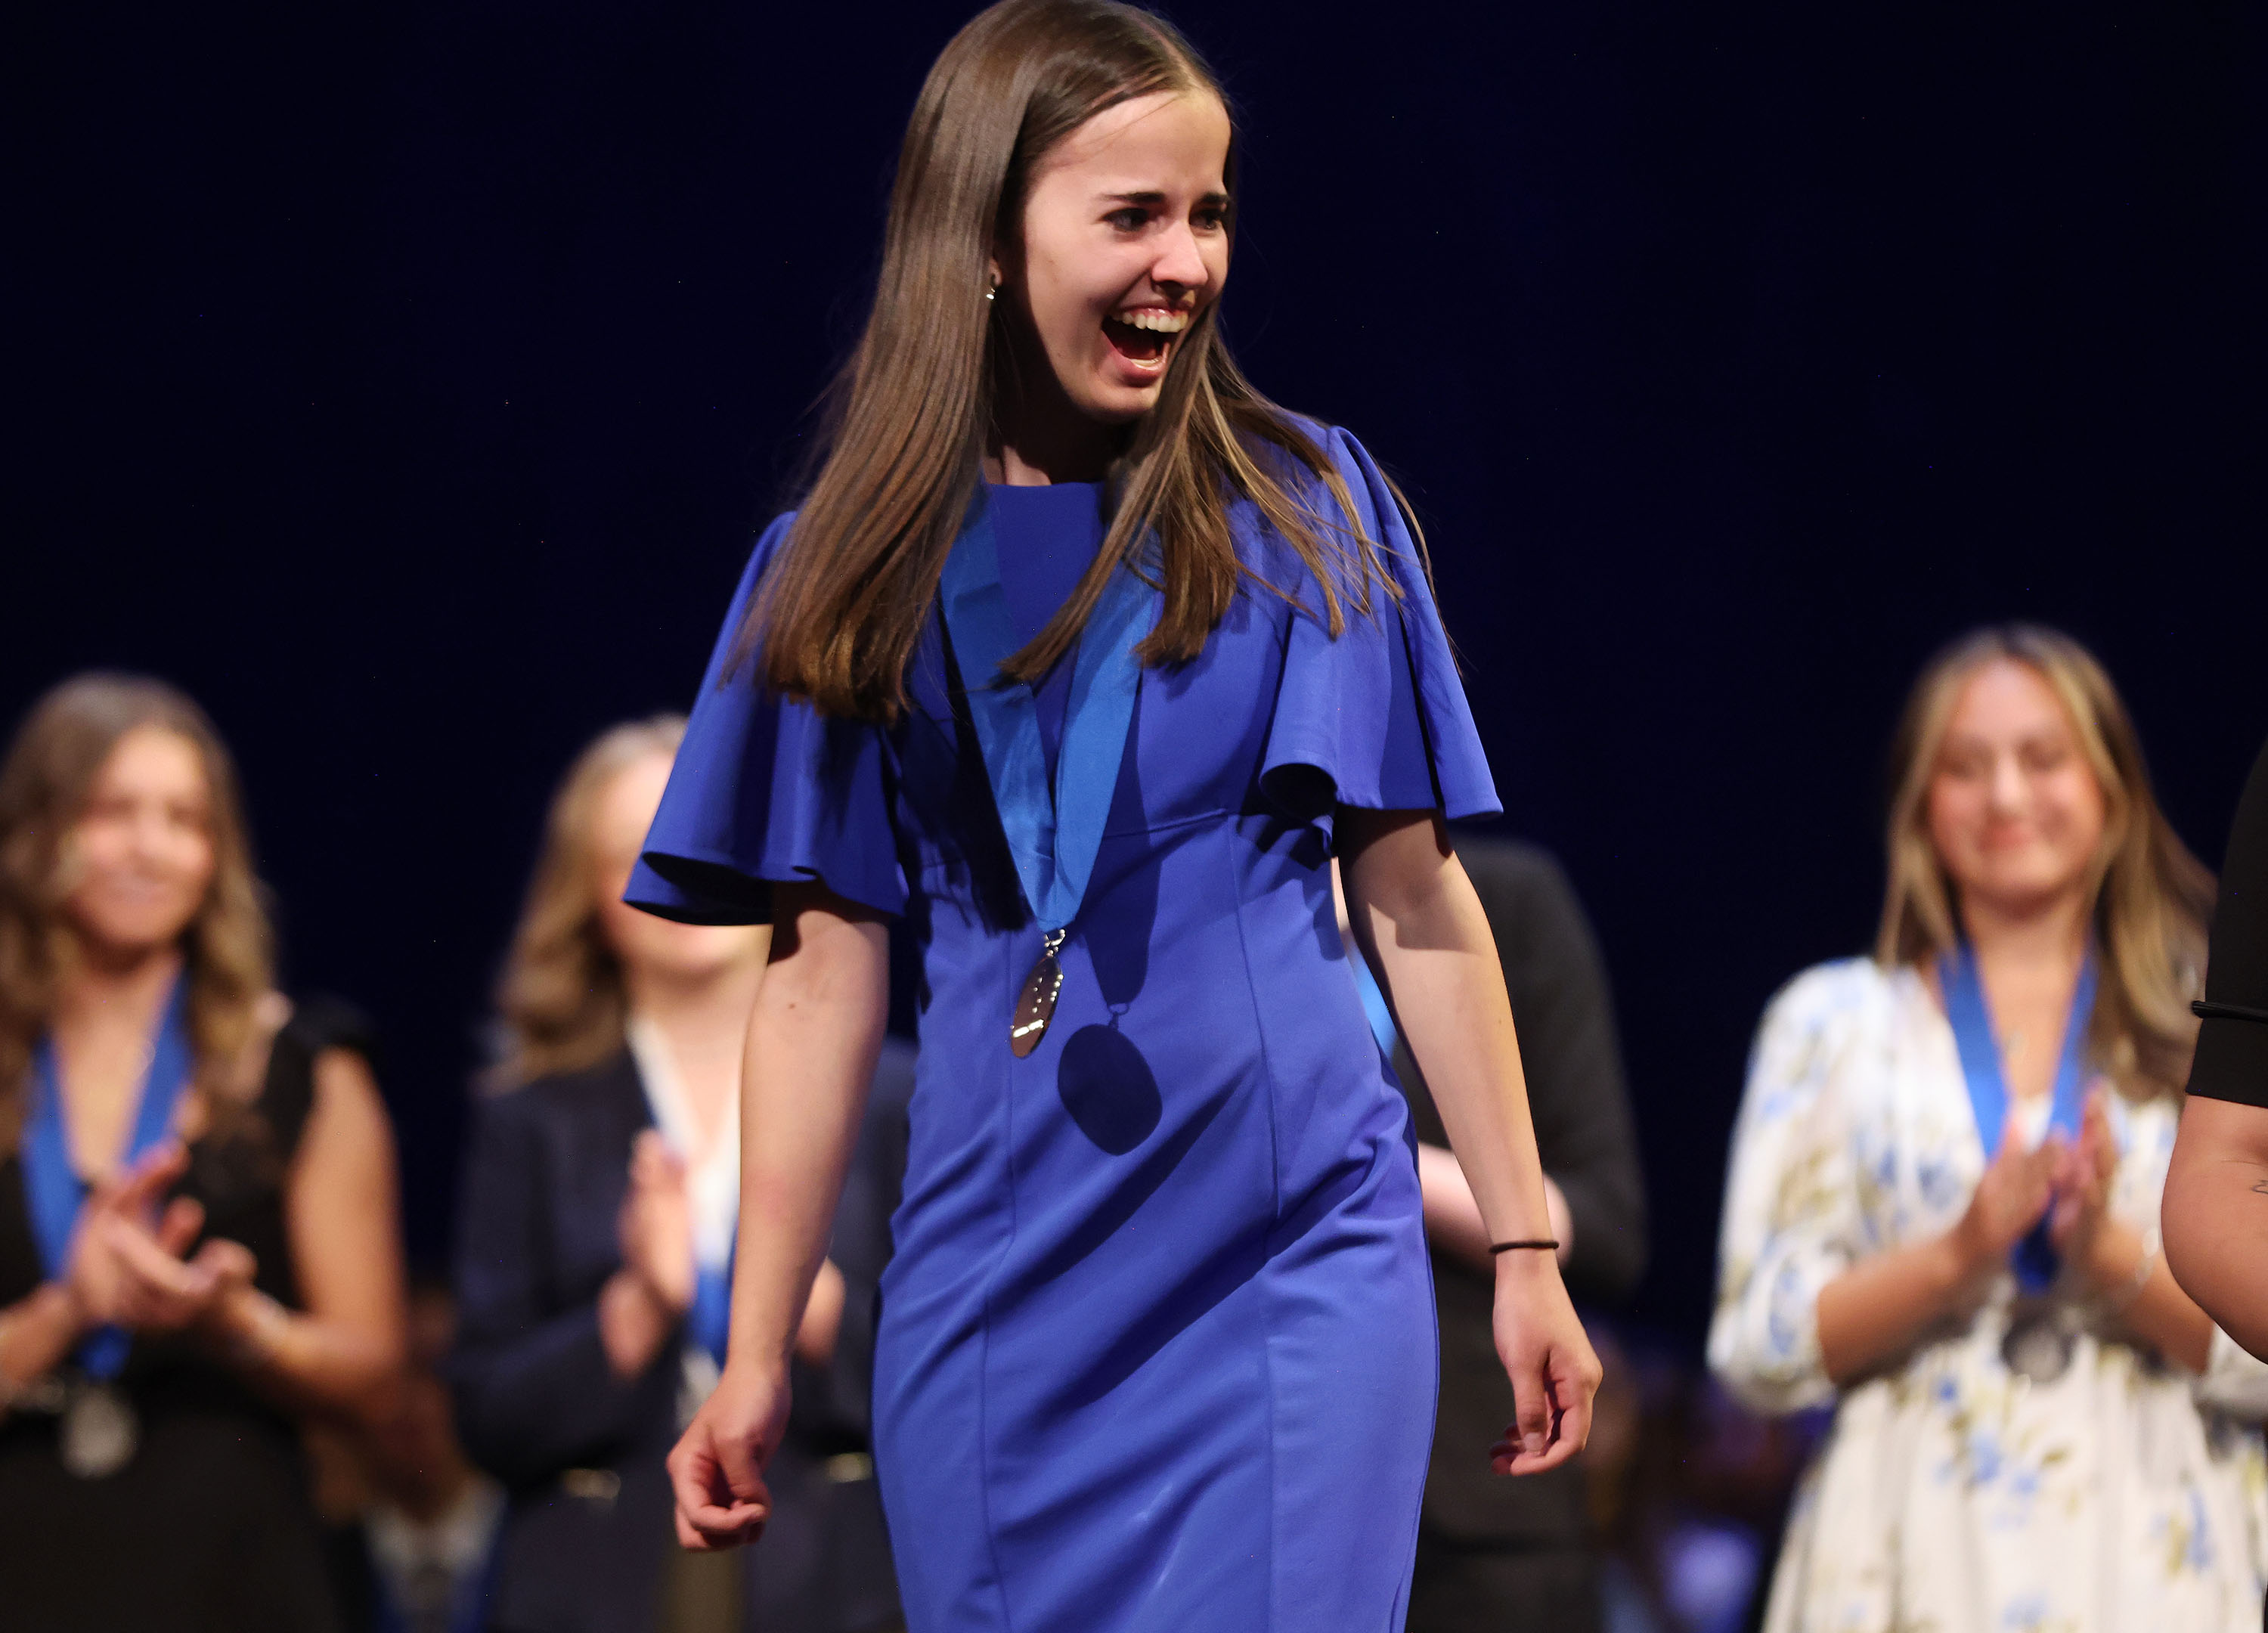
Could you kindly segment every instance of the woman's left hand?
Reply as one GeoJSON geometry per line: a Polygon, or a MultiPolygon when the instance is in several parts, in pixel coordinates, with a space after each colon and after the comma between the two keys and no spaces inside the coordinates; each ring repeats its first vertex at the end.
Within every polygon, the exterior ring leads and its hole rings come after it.
{"type": "Polygon", "coordinates": [[[1589,1433],[1594,1400],[1602,1369],[1568,1297],[1555,1257],[1548,1252],[1517,1250],[1498,1256],[1494,1326],[1498,1350],[1513,1386],[1516,1416],[1502,1440],[1491,1448],[1491,1464],[1498,1474],[1531,1475],[1558,1467],[1583,1447],[1589,1433]]]}
{"type": "Polygon", "coordinates": [[[2080,1139],[2060,1155],[2054,1179],[2054,1200],[2049,1214],[2050,1237],[2058,1254],[2096,1291],[2104,1291],[2106,1270],[2113,1282],[2131,1277],[2134,1254],[2130,1250],[2122,1255],[2106,1254],[2106,1227],[2117,1233],[2107,1210],[2117,1162],[2117,1143],[2099,1089],[2087,1100],[2080,1139]],[[2114,1271],[2104,1263],[2110,1257],[2119,1260],[2114,1271]]]}
{"type": "Polygon", "coordinates": [[[174,1199],[151,1227],[115,1213],[101,1220],[99,1227],[107,1232],[118,1273],[118,1310],[122,1324],[139,1331],[170,1334],[213,1324],[228,1300],[252,1283],[257,1266],[253,1254],[240,1244],[223,1239],[208,1239],[193,1255],[184,1256],[202,1226],[204,1211],[194,1200],[174,1199]]]}

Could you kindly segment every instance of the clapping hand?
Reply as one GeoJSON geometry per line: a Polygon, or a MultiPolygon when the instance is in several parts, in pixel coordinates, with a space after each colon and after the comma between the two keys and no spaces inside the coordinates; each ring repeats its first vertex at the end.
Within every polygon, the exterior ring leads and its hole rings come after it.
{"type": "Polygon", "coordinates": [[[167,1142],[94,1188],[76,1224],[64,1279],[86,1324],[159,1333],[179,1332],[209,1320],[237,1290],[250,1284],[257,1267],[254,1254],[239,1243],[217,1239],[205,1242],[192,1257],[184,1256],[204,1226],[204,1210],[191,1198],[160,1201],[187,1170],[187,1151],[176,1142],[167,1142]]]}
{"type": "Polygon", "coordinates": [[[2054,1135],[2035,1150],[2026,1148],[2017,1129],[2013,1110],[2004,1129],[1998,1154],[1992,1159],[1953,1235],[1971,1275],[1992,1274],[2005,1266],[2014,1247],[2043,1219],[2056,1199],[2057,1176],[2072,1147],[2054,1135]]]}
{"type": "Polygon", "coordinates": [[[2101,1089],[2088,1096],[2080,1141],[2065,1151],[2055,1179],[2055,1201],[2050,1217],[2051,1238],[2060,1254],[2094,1291],[2109,1292],[2129,1288],[2147,1250],[2140,1236],[2110,1215],[2109,1203],[2119,1154],[2101,1089]]]}
{"type": "Polygon", "coordinates": [[[647,1129],[634,1143],[630,1171],[630,1183],[618,1217],[618,1240],[623,1263],[652,1298],[671,1319],[683,1315],[694,1300],[696,1276],[691,1213],[684,1165],[659,1132],[647,1129]]]}

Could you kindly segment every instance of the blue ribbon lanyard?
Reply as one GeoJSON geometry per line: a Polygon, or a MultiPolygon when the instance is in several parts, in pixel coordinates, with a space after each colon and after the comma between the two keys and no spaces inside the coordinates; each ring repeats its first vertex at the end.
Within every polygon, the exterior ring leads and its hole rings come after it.
{"type": "MultiPolygon", "coordinates": [[[[2006,1125],[2008,1100],[2000,1051],[1972,949],[1965,941],[1939,961],[1940,982],[1980,1138],[1988,1165],[1998,1153],[2006,1125]]],[[[2066,1029],[2046,1128],[2076,1140],[2080,1129],[2087,1074],[2087,1034],[2094,1007],[2097,980],[2095,964],[2091,951],[2082,965],[2066,1029]]],[[[2012,1250],[2011,1262],[2020,1286],[2026,1293],[2043,1293],[2053,1284],[2061,1264],[2044,1219],[2012,1250]]]]}
{"type": "Polygon", "coordinates": [[[725,1363],[728,1349],[732,1281],[737,1247],[720,1266],[697,1265],[693,1300],[686,1318],[687,1335],[712,1357],[720,1368],[725,1363]]]}
{"type": "Polygon", "coordinates": [[[1076,651],[1053,787],[1049,783],[1034,688],[1001,679],[998,669],[1020,646],[1000,582],[998,546],[981,484],[968,519],[946,561],[940,584],[940,609],[960,670],[988,778],[1027,905],[1044,932],[1063,931],[1076,916],[1092,873],[1118,776],[1140,676],[1133,654],[1160,596],[1122,563],[1113,573],[1082,634],[1076,651]]]}
{"type": "Polygon", "coordinates": [[[1350,949],[1348,960],[1351,966],[1367,1023],[1383,1059],[1391,1062],[1399,1036],[1388,1001],[1366,959],[1358,949],[1350,949]]]}
{"type": "MultiPolygon", "coordinates": [[[[32,1105],[22,1133],[21,1166],[32,1225],[48,1279],[59,1279],[66,1270],[70,1239],[88,1194],[72,1165],[57,1059],[52,1038],[43,1038],[34,1056],[32,1105]]],[[[193,1074],[195,1057],[188,1025],[188,982],[185,975],[175,982],[155,1037],[124,1161],[129,1165],[170,1136],[177,1105],[193,1074]]],[[[102,1327],[89,1336],[77,1352],[82,1370],[99,1379],[113,1377],[123,1368],[132,1342],[130,1334],[115,1327],[102,1327]]]]}

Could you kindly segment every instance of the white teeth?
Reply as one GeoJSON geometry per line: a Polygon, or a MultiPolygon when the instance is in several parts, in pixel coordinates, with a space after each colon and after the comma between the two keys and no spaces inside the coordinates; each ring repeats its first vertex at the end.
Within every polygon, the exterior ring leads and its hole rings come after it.
{"type": "Polygon", "coordinates": [[[1170,312],[1153,310],[1141,310],[1117,314],[1117,320],[1131,327],[1165,334],[1178,334],[1187,328],[1191,315],[1186,312],[1170,312]]]}

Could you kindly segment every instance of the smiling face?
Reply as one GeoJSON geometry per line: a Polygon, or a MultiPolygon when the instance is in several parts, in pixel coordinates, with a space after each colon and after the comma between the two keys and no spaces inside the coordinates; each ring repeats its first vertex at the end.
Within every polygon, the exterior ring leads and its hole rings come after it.
{"type": "Polygon", "coordinates": [[[1987,901],[2004,912],[2024,913],[2085,885],[2105,839],[2107,801],[2068,710],[2038,670],[2005,657],[1983,664],[1963,682],[1949,717],[1928,787],[1927,820],[1933,848],[1965,899],[1987,901]]]}
{"type": "Polygon", "coordinates": [[[1210,92],[1157,93],[1120,104],[1086,121],[1044,156],[1027,193],[1020,239],[992,268],[1016,319],[1036,342],[1071,409],[1094,423],[1116,426],[1137,419],[1154,407],[1172,358],[1194,317],[1219,296],[1229,259],[1228,203],[1225,177],[1231,129],[1226,109],[1210,92]]]}
{"type": "Polygon", "coordinates": [[[61,853],[66,887],[62,907],[74,931],[98,953],[114,958],[133,958],[175,943],[202,908],[216,871],[211,790],[202,753],[190,739],[162,726],[143,725],[121,735],[96,776],[85,810],[69,831],[61,853]]]}

